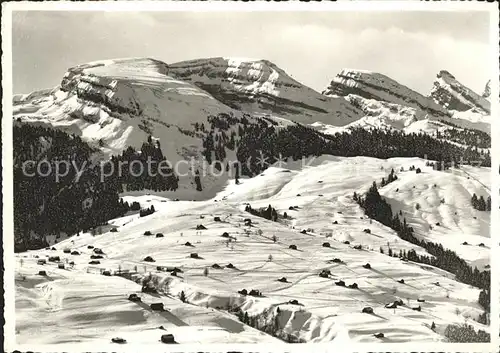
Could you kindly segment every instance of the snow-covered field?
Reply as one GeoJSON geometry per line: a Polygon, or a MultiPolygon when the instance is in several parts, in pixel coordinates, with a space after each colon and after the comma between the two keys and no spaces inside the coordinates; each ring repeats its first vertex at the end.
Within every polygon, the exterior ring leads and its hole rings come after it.
{"type": "Polygon", "coordinates": [[[140,201],[142,208],[154,205],[156,213],[142,218],[135,214],[112,220],[101,235],[82,234],[68,238],[53,246],[57,250],[38,250],[16,255],[16,320],[17,342],[23,344],[52,344],[69,342],[106,343],[113,337],[124,337],[129,343],[158,344],[161,334],[172,333],[178,343],[284,342],[242,323],[228,309],[240,308],[251,316],[271,319],[276,316],[280,330],[308,342],[328,342],[337,337],[347,337],[355,342],[446,342],[443,332],[447,325],[467,322],[479,329],[489,329],[473,320],[483,311],[477,302],[479,289],[454,281],[454,276],[439,269],[386,256],[389,245],[393,251],[414,249],[421,254],[426,251],[398,238],[394,231],[364,216],[362,209],[352,200],[353,192],[365,193],[375,179],[379,183],[394,167],[398,180],[378,190],[391,203],[394,212],[401,210],[418,237],[441,243],[481,269],[489,262],[489,213],[474,210],[470,204],[472,193],[488,196],[490,168],[468,168],[458,171],[434,171],[420,158],[399,158],[384,160],[363,157],[347,158],[322,156],[303,169],[297,161],[281,168],[271,168],[251,179],[241,179],[239,186],[231,182],[215,198],[203,201],[174,201],[155,195],[125,196],[126,201],[140,201]],[[281,216],[286,211],[290,219],[273,222],[244,212],[246,202],[256,209],[271,204],[281,216]],[[141,293],[140,278],[149,274],[158,282],[159,295],[141,293]],[[37,266],[37,260],[58,254],[66,268],[60,270],[54,262],[37,266]],[[102,276],[101,270],[120,270],[132,271],[131,280],[116,276],[102,276]],[[90,265],[91,245],[105,252],[100,264],[90,265]],[[178,267],[184,271],[176,277],[167,272],[157,271],[157,266],[178,267]],[[169,311],[163,313],[152,312],[147,305],[161,301],[169,311]],[[237,293],[242,289],[262,291],[263,297],[244,296],[237,293]],[[126,300],[132,292],[142,296],[143,306],[126,300]],[[400,299],[406,304],[395,309],[386,309],[384,305],[400,299]],[[337,280],[344,280],[346,285],[357,283],[358,289],[336,286],[337,280]],[[332,271],[329,279],[317,276],[323,268],[332,271]],[[411,165],[422,168],[421,175],[407,170],[411,165]],[[374,314],[361,313],[363,307],[373,307],[374,314]],[[81,255],[64,254],[64,249],[77,250],[81,255]],[[186,296],[186,304],[178,299],[182,290],[186,296]],[[382,340],[373,336],[380,331],[386,336],[382,340]],[[151,256],[156,262],[143,262],[145,256],[151,256]],[[38,276],[38,270],[46,270],[47,276],[38,276]],[[245,218],[251,219],[252,226],[245,226],[245,218]],[[343,263],[328,263],[338,257],[343,263]],[[224,231],[234,240],[227,242],[224,231]],[[295,298],[300,305],[287,303],[295,298]],[[371,269],[363,268],[366,263],[371,263],[371,269]],[[198,252],[198,260],[189,256],[198,252]],[[117,227],[118,232],[110,232],[111,227],[117,227]],[[144,231],[151,231],[152,236],[145,236],[144,231]],[[206,230],[195,229],[202,224],[206,230]],[[284,276],[288,282],[277,281],[284,276]],[[154,237],[161,231],[163,238],[154,237]],[[434,321],[436,330],[429,329],[434,321]],[[226,268],[230,262],[236,268],[226,268]],[[420,305],[421,311],[411,310],[420,305]],[[293,243],[298,250],[289,249],[293,243]],[[328,241],[331,247],[321,246],[328,241]]]}

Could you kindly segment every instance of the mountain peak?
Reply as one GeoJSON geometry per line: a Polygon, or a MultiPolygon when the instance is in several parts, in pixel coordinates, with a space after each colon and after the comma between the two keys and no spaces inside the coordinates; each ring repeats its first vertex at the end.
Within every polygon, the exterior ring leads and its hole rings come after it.
{"type": "Polygon", "coordinates": [[[484,98],[488,99],[490,97],[491,93],[491,87],[490,89],[491,80],[488,80],[488,81],[485,86],[482,96],[484,98]]]}
{"type": "Polygon", "coordinates": [[[234,57],[230,56],[232,57],[222,57],[224,60],[229,61],[239,62],[246,63],[264,62],[268,60],[266,60],[258,58],[239,57],[234,57]]]}
{"type": "Polygon", "coordinates": [[[170,74],[177,79],[191,83],[209,93],[221,102],[232,108],[253,113],[275,114],[289,119],[296,122],[307,123],[313,123],[319,121],[330,124],[343,126],[359,118],[361,113],[346,100],[324,96],[294,79],[278,66],[268,60],[231,57],[215,57],[178,62],[169,66],[170,74]]]}
{"type": "Polygon", "coordinates": [[[485,114],[490,114],[490,104],[486,99],[475,92],[458,81],[452,74],[445,70],[441,70],[437,75],[430,95],[435,102],[450,110],[465,111],[472,109],[485,114]]]}

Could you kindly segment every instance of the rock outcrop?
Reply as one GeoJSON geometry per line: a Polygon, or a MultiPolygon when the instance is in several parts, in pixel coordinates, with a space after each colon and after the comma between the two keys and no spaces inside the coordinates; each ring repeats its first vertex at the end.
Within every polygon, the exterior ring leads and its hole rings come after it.
{"type": "Polygon", "coordinates": [[[368,71],[358,70],[344,69],[334,78],[329,86],[322,94],[329,96],[345,96],[352,94],[368,99],[378,100],[418,109],[426,113],[439,117],[449,116],[449,112],[446,109],[427,97],[413,90],[382,74],[368,71]]]}
{"type": "Polygon", "coordinates": [[[192,128],[192,124],[206,122],[207,116],[221,113],[232,114],[237,112],[216,100],[208,93],[189,83],[177,80],[167,75],[168,65],[160,61],[147,58],[133,58],[101,61],[77,66],[68,70],[58,88],[28,95],[18,95],[14,101],[14,118],[24,122],[45,124],[80,136],[87,142],[96,144],[106,154],[116,154],[124,150],[129,146],[139,149],[151,134],[161,140],[164,154],[174,161],[182,159],[183,147],[202,143],[181,132],[192,128]]]}
{"type": "Polygon", "coordinates": [[[482,97],[488,99],[490,97],[491,93],[491,87],[490,89],[491,80],[488,80],[487,84],[486,82],[485,88],[483,92],[482,97]]]}
{"type": "Polygon", "coordinates": [[[461,83],[451,74],[447,70],[443,70],[438,73],[431,92],[431,96],[435,102],[450,110],[465,111],[472,109],[474,111],[486,114],[490,114],[491,110],[491,106],[489,101],[461,83]]]}

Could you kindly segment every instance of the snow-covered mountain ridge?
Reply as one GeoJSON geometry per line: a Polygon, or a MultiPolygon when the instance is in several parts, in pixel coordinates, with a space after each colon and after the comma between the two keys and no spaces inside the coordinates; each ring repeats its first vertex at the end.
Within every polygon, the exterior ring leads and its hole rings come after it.
{"type": "Polygon", "coordinates": [[[319,121],[338,126],[344,126],[362,117],[361,111],[344,100],[338,98],[326,97],[290,77],[284,70],[267,60],[261,60],[219,57],[215,58],[194,60],[181,62],[170,65],[169,74],[174,77],[191,83],[210,93],[220,101],[231,107],[251,113],[269,113],[301,123],[309,124],[319,121]]]}
{"type": "Polygon", "coordinates": [[[399,158],[384,160],[362,157],[346,158],[320,156],[305,171],[297,167],[301,164],[293,161],[282,168],[271,168],[256,177],[242,180],[240,186],[232,182],[216,198],[200,202],[174,201],[154,195],[126,196],[128,202],[138,201],[143,206],[154,205],[157,212],[144,218],[135,213],[112,220],[96,236],[88,232],[61,241],[49,248],[19,254],[16,259],[16,311],[19,324],[18,341],[27,344],[38,342],[53,344],[78,339],[85,343],[106,344],[113,337],[124,337],[129,343],[160,344],[159,337],[166,332],[174,334],[177,343],[270,342],[276,339],[241,322],[230,309],[241,308],[251,316],[279,316],[277,332],[288,333],[307,342],[331,342],[344,332],[351,342],[380,343],[374,335],[383,331],[385,342],[447,342],[444,332],[448,325],[459,325],[466,320],[477,329],[488,330],[486,326],[475,321],[483,310],[476,301],[480,290],[455,280],[455,276],[438,268],[389,256],[389,252],[410,251],[425,254],[425,250],[398,237],[394,231],[367,217],[352,197],[353,193],[366,190],[374,180],[380,181],[392,169],[397,170],[398,180],[380,189],[396,212],[400,211],[420,237],[430,240],[442,240],[446,247],[455,250],[469,262],[481,267],[487,264],[491,242],[488,230],[489,214],[464,206],[472,193],[485,193],[489,184],[488,171],[467,179],[470,170],[443,172],[425,166],[425,161],[417,158],[399,158]],[[118,276],[102,276],[102,271],[115,272],[119,270],[132,272],[140,278],[150,274],[157,279],[159,294],[141,293],[141,286],[118,276]],[[281,216],[288,212],[288,218],[275,222],[249,214],[243,210],[247,202],[257,209],[272,204],[281,216]],[[61,269],[53,261],[39,266],[37,260],[56,255],[75,264],[61,269]],[[169,311],[164,315],[151,311],[148,304],[162,302],[169,311]],[[241,289],[262,291],[263,297],[239,295],[241,289]],[[143,307],[126,299],[132,292],[143,298],[143,307]],[[88,263],[95,252],[93,248],[100,248],[105,254],[94,263],[88,263]],[[161,269],[166,267],[183,269],[175,277],[161,269]],[[404,304],[397,307],[385,306],[402,299],[404,304]],[[422,169],[420,175],[408,169],[413,165],[422,169]],[[361,312],[366,307],[374,308],[373,314],[361,312]],[[47,277],[37,275],[38,270],[46,270],[47,277]],[[324,269],[330,271],[328,276],[319,276],[324,269]],[[251,228],[244,224],[247,217],[252,223],[251,228]],[[81,314],[81,303],[85,303],[85,315],[81,314]],[[183,290],[187,302],[179,299],[183,290]],[[144,261],[148,255],[156,262],[144,261]],[[423,207],[419,210],[414,207],[417,202],[423,207]],[[335,285],[343,280],[347,286],[335,285]],[[355,282],[359,288],[349,288],[355,282]]]}
{"type": "Polygon", "coordinates": [[[342,70],[333,80],[329,87],[321,94],[295,80],[274,64],[266,60],[227,58],[221,57],[186,61],[169,65],[158,60],[147,58],[135,58],[98,61],[70,68],[63,77],[60,87],[14,96],[14,118],[27,122],[37,122],[78,134],[88,141],[99,145],[106,154],[118,153],[128,146],[139,147],[149,134],[168,142],[163,151],[173,160],[181,158],[177,150],[180,145],[197,145],[196,139],[179,133],[178,129],[190,129],[193,124],[206,122],[207,115],[226,113],[238,116],[245,114],[272,117],[282,122],[290,121],[310,125],[324,125],[343,130],[352,126],[369,127],[389,127],[396,130],[429,132],[435,131],[434,124],[425,121],[444,120],[468,128],[475,128],[489,133],[490,126],[488,117],[483,111],[471,110],[457,112],[446,108],[436,102],[381,74],[358,70],[342,70]]]}
{"type": "Polygon", "coordinates": [[[207,116],[222,113],[241,114],[213,98],[210,94],[186,82],[177,80],[166,75],[168,65],[154,59],[121,59],[95,62],[75,67],[68,70],[58,88],[25,96],[16,96],[14,100],[14,118],[21,122],[40,123],[78,135],[88,142],[97,144],[106,155],[119,153],[129,146],[138,149],[150,135],[161,139],[165,155],[173,162],[183,158],[181,148],[200,145],[199,139],[181,133],[180,129],[192,128],[193,123],[206,123],[207,116]]]}

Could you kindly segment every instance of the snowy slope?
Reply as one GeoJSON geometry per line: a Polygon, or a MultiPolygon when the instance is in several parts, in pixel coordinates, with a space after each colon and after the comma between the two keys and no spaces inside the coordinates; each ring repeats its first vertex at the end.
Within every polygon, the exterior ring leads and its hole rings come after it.
{"type": "MultiPolygon", "coordinates": [[[[465,166],[460,169],[452,169],[445,172],[435,170],[425,165],[426,161],[419,158],[395,158],[384,160],[362,157],[349,158],[325,156],[317,159],[310,159],[312,165],[321,164],[311,169],[306,169],[297,174],[277,169],[266,170],[261,177],[251,179],[245,183],[245,191],[238,189],[243,194],[223,194],[229,200],[248,201],[264,199],[254,204],[262,207],[279,202],[279,209],[286,211],[290,205],[299,205],[303,202],[310,206],[302,210],[291,211],[293,215],[301,215],[292,224],[299,229],[321,226],[317,232],[328,232],[332,229],[329,217],[342,220],[345,216],[335,214],[335,210],[343,210],[353,206],[350,197],[354,191],[360,192],[374,180],[378,182],[394,168],[400,179],[382,188],[380,192],[392,206],[394,213],[402,210],[408,222],[415,230],[415,235],[425,240],[439,243],[456,252],[467,261],[481,269],[488,264],[490,235],[489,233],[490,213],[474,210],[469,202],[473,194],[482,195],[486,198],[490,193],[490,168],[465,166]],[[416,174],[407,170],[411,165],[422,168],[423,173],[416,174]],[[299,191],[304,189],[315,190],[314,195],[307,196],[299,191]],[[329,197],[324,202],[326,193],[337,196],[336,200],[329,197]],[[465,247],[461,245],[466,240],[472,247],[465,247]],[[420,203],[421,210],[415,210],[415,203],[420,203]],[[476,247],[481,243],[485,243],[486,247],[476,247]],[[440,221],[440,228],[434,225],[440,221]],[[407,171],[400,172],[401,167],[407,171]],[[296,197],[298,191],[302,196],[296,197]],[[443,198],[445,203],[440,203],[443,198]]],[[[365,234],[350,235],[338,240],[356,240],[365,234]]],[[[301,165],[298,161],[289,166],[295,170],[301,165]]],[[[385,245],[383,241],[375,245],[385,245]]]]}
{"type": "Polygon", "coordinates": [[[455,77],[446,70],[443,70],[438,73],[431,92],[431,96],[435,102],[451,110],[463,111],[472,110],[485,114],[490,114],[491,110],[491,104],[486,98],[478,94],[469,88],[460,83],[455,77]]]}
{"type": "MultiPolygon", "coordinates": [[[[154,205],[157,212],[141,219],[137,214],[110,221],[118,230],[93,237],[87,233],[67,239],[55,246],[56,250],[42,250],[19,254],[16,267],[17,279],[22,273],[27,279],[16,281],[18,342],[32,343],[39,339],[35,332],[44,331],[44,343],[57,343],[70,339],[88,343],[102,343],[117,335],[133,342],[157,342],[161,331],[153,329],[161,324],[181,342],[273,342],[273,338],[237,324],[236,316],[227,315],[227,308],[238,306],[250,315],[271,318],[280,307],[278,321],[281,329],[305,341],[326,342],[346,334],[354,342],[381,342],[372,335],[382,331],[385,335],[384,342],[445,341],[443,333],[447,324],[463,322],[465,317],[476,318],[482,311],[477,303],[479,290],[455,281],[452,275],[436,268],[399,260],[380,253],[379,249],[426,251],[398,238],[393,231],[365,217],[362,210],[352,199],[353,192],[363,192],[376,180],[386,177],[392,167],[397,172],[398,180],[379,190],[394,207],[402,209],[408,221],[417,231],[417,235],[433,241],[441,241],[475,264],[488,262],[488,249],[475,246],[480,241],[490,245],[486,215],[476,215],[469,203],[469,194],[485,192],[489,177],[487,171],[465,170],[463,175],[429,170],[422,159],[415,158],[382,160],[362,157],[346,158],[325,156],[308,161],[308,168],[295,161],[281,168],[273,167],[251,179],[241,179],[241,185],[230,183],[215,199],[199,202],[173,202],[158,196],[127,196],[126,201],[138,201],[144,206],[154,205]],[[163,317],[126,301],[127,295],[140,289],[136,284],[121,278],[100,276],[100,269],[135,271],[139,272],[132,279],[137,280],[150,272],[170,295],[155,298],[142,294],[144,303],[164,302],[174,315],[163,317]],[[243,212],[247,201],[255,208],[273,205],[281,216],[286,211],[292,219],[273,222],[243,212]],[[73,270],[58,270],[54,264],[36,265],[36,258],[56,254],[75,263],[73,270]],[[89,265],[89,244],[103,249],[106,254],[99,265],[89,265]],[[156,270],[156,266],[178,266],[184,271],[178,278],[156,270]],[[236,292],[244,288],[261,290],[265,297],[241,296],[236,292]],[[417,229],[439,220],[443,226],[431,233],[417,229]],[[402,298],[406,306],[387,310],[383,305],[402,298]],[[335,286],[337,280],[358,284],[359,290],[335,286]],[[212,269],[214,263],[224,266],[231,262],[237,269],[212,269]],[[423,174],[406,171],[411,165],[422,166],[423,174]],[[332,276],[324,279],[317,275],[323,269],[330,269],[332,276]],[[181,291],[185,291],[189,304],[184,304],[177,299],[181,291]],[[62,253],[65,248],[81,251],[79,256],[62,253]],[[142,235],[146,231],[165,234],[163,238],[142,235]],[[360,313],[367,305],[374,309],[374,315],[360,313]],[[48,271],[48,277],[36,276],[37,271],[42,268],[48,271]],[[226,232],[236,240],[228,244],[222,232],[226,232]],[[150,255],[157,261],[149,264],[141,260],[150,255]],[[252,219],[253,227],[243,226],[244,218],[252,219]],[[414,211],[414,202],[421,203],[421,212],[414,211]],[[202,258],[194,259],[188,255],[196,251],[202,258]],[[340,258],[344,263],[327,263],[334,258],[340,258]],[[304,306],[286,303],[294,298],[304,306]],[[433,321],[437,326],[436,333],[429,329],[433,321]],[[287,284],[276,280],[281,277],[287,277],[287,284]],[[472,245],[460,248],[465,239],[472,245]],[[442,196],[447,200],[443,205],[437,202],[442,196]],[[410,310],[420,304],[422,312],[410,310]],[[331,248],[322,247],[323,242],[330,242],[331,248]],[[205,267],[209,267],[208,276],[202,275],[205,267]],[[202,223],[207,230],[195,230],[202,223]],[[362,250],[355,250],[353,245],[362,245],[362,250]],[[89,332],[96,324],[99,331],[89,332]],[[372,269],[361,267],[368,262],[372,269]],[[294,243],[298,250],[288,249],[294,243]],[[371,235],[362,231],[371,228],[371,235]],[[306,235],[299,231],[309,228],[306,235]],[[223,222],[214,221],[217,215],[223,222]],[[193,246],[184,246],[188,240],[193,246]]],[[[480,329],[489,329],[469,318],[469,323],[480,329]]]]}
{"type": "Polygon", "coordinates": [[[184,61],[170,65],[169,74],[177,78],[191,83],[209,92],[220,101],[229,106],[251,113],[270,113],[301,123],[313,123],[317,121],[338,126],[342,126],[360,118],[360,111],[349,103],[342,99],[324,96],[290,77],[286,72],[274,64],[266,60],[260,60],[240,58],[227,58],[219,57],[214,58],[184,61]]]}
{"type": "Polygon", "coordinates": [[[270,61],[235,58],[217,58],[193,60],[169,65],[154,59],[142,58],[97,61],[68,69],[59,87],[14,97],[14,118],[20,121],[47,125],[79,135],[103,152],[104,156],[119,153],[129,146],[139,148],[149,135],[160,140],[164,155],[172,162],[192,157],[200,160],[201,140],[192,130],[195,123],[205,123],[208,115],[227,113],[240,116],[244,113],[261,116],[269,116],[285,125],[293,121],[319,126],[325,131],[340,131],[356,126],[367,128],[389,128],[412,132],[436,132],[440,126],[433,121],[444,120],[459,126],[490,132],[490,119],[482,113],[473,111],[449,111],[432,100],[383,75],[359,70],[343,70],[333,81],[323,95],[299,83],[270,61]]]}

